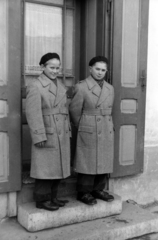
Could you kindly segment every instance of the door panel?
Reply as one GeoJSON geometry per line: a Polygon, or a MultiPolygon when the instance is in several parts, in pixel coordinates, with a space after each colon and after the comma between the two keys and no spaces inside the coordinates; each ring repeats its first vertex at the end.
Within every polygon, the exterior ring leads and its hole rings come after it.
{"type": "Polygon", "coordinates": [[[21,69],[20,70],[21,62],[21,51],[20,47],[21,43],[21,37],[20,33],[21,23],[21,0],[14,0],[10,1],[4,0],[0,0],[0,33],[1,37],[0,42],[1,61],[0,78],[0,192],[4,192],[15,191],[20,190],[21,184],[21,117],[21,98],[20,94],[21,90],[21,81],[20,77],[21,69]]]}
{"type": "Polygon", "coordinates": [[[143,171],[144,143],[145,106],[145,99],[146,89],[145,87],[147,63],[147,55],[148,9],[148,0],[122,0],[116,1],[113,1],[114,12],[113,27],[113,69],[112,78],[115,91],[115,98],[113,114],[115,130],[115,141],[114,164],[114,172],[110,175],[113,177],[117,177],[135,174],[139,173],[143,171]]]}

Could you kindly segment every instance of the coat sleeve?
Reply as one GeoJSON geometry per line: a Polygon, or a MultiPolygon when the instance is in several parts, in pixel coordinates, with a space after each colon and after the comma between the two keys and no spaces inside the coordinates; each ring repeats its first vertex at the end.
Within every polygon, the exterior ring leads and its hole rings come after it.
{"type": "Polygon", "coordinates": [[[84,99],[82,90],[79,83],[75,87],[74,95],[69,107],[70,113],[71,118],[74,125],[78,128],[79,123],[82,113],[83,106],[84,102],[84,99]]]}
{"type": "Polygon", "coordinates": [[[41,96],[38,87],[34,84],[27,86],[26,108],[26,116],[30,130],[33,144],[35,144],[39,142],[46,141],[47,139],[46,135],[45,130],[42,113],[41,96]]]}

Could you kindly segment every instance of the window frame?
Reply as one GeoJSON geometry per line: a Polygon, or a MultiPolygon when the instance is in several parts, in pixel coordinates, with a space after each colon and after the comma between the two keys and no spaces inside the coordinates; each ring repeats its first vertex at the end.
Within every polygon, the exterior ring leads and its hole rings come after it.
{"type": "MultiPolygon", "coordinates": [[[[72,53],[73,51],[72,58],[76,60],[76,54],[75,56],[76,48],[75,40],[76,36],[76,30],[75,32],[76,26],[76,1],[73,0],[73,6],[67,5],[66,0],[63,0],[63,4],[64,5],[60,4],[51,3],[50,0],[23,0],[23,21],[22,26],[23,24],[22,39],[23,44],[22,49],[23,49],[22,60],[22,87],[24,88],[22,91],[25,98],[25,80],[26,76],[30,76],[37,77],[40,75],[36,73],[34,74],[26,74],[25,71],[25,3],[30,3],[48,6],[52,6],[61,8],[63,12],[62,21],[62,67],[62,75],[61,73],[58,77],[62,79],[64,84],[69,87],[69,85],[66,80],[67,79],[71,79],[72,85],[71,83],[72,87],[75,83],[75,79],[76,73],[77,72],[79,71],[76,69],[77,64],[76,63],[75,65],[76,61],[72,61],[72,69],[73,73],[71,74],[67,74],[66,71],[66,32],[67,28],[66,19],[66,11],[69,10],[73,10],[74,19],[73,24],[73,46],[72,53]]],[[[78,60],[77,63],[79,64],[78,60]]]]}

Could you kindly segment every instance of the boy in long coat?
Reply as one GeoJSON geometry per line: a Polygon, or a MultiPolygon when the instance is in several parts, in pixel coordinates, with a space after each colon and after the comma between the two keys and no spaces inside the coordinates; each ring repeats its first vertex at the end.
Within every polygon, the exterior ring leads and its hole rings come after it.
{"type": "Polygon", "coordinates": [[[69,176],[70,174],[70,127],[67,103],[66,88],[57,78],[60,67],[60,58],[58,54],[54,53],[46,53],[41,59],[40,63],[43,73],[27,87],[26,110],[26,115],[31,134],[32,142],[31,169],[30,176],[36,179],[35,184],[34,196],[36,203],[36,207],[46,209],[52,211],[57,209],[65,205],[66,201],[62,201],[56,198],[58,187],[60,180],[69,176]]]}
{"type": "Polygon", "coordinates": [[[76,84],[74,96],[70,104],[70,112],[73,123],[78,130],[77,137],[77,143],[75,161],[75,170],[78,174],[77,185],[77,190],[78,192],[77,199],[87,204],[92,205],[97,203],[96,198],[106,201],[111,201],[115,198],[107,192],[103,191],[105,187],[107,173],[111,173],[113,170],[113,153],[114,137],[112,116],[111,115],[114,97],[114,90],[112,86],[105,81],[105,76],[107,69],[107,60],[104,56],[99,56],[91,59],[89,63],[90,75],[88,78],[76,84]]]}

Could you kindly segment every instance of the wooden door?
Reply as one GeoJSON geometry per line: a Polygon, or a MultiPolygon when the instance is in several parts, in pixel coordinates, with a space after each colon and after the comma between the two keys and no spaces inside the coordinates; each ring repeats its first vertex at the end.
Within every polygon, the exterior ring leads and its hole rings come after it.
{"type": "Polygon", "coordinates": [[[114,164],[114,171],[111,177],[120,177],[139,173],[143,172],[144,152],[144,136],[145,114],[146,79],[147,61],[147,48],[148,26],[148,18],[149,0],[113,0],[113,31],[112,76],[112,81],[115,91],[115,98],[113,114],[115,131],[115,141],[114,164]]]}
{"type": "Polygon", "coordinates": [[[20,190],[21,184],[21,47],[21,37],[20,33],[21,25],[21,0],[0,0],[0,37],[1,35],[0,44],[1,61],[0,65],[1,67],[0,74],[0,192],[16,191],[20,190]]]}

